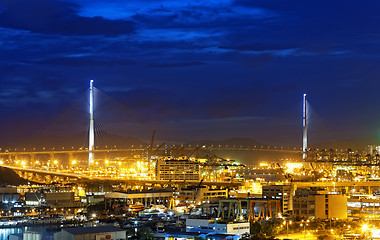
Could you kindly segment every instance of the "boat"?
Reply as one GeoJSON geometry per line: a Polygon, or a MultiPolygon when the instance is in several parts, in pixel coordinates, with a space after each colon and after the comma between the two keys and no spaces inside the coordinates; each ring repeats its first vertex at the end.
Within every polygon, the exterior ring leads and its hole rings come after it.
{"type": "Polygon", "coordinates": [[[136,212],[143,211],[145,208],[146,207],[142,204],[137,204],[133,205],[130,205],[129,207],[129,211],[132,212],[136,212]]]}

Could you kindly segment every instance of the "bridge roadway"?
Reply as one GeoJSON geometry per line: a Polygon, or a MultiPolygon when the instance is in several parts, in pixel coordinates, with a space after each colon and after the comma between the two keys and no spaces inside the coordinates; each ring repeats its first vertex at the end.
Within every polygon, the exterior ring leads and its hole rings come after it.
{"type": "MultiPolygon", "coordinates": [[[[70,154],[101,153],[105,153],[128,152],[142,152],[147,151],[147,148],[130,148],[126,149],[98,149],[90,151],[86,149],[85,150],[81,149],[75,150],[55,150],[33,151],[10,151],[0,152],[0,156],[30,155],[42,155],[47,154],[45,155],[60,154],[70,154]]],[[[229,147],[228,146],[224,147],[205,146],[200,148],[201,150],[226,151],[261,151],[274,152],[297,153],[301,153],[302,151],[296,148],[288,148],[266,147],[241,147],[243,146],[237,147],[233,146],[229,147]]],[[[168,148],[177,150],[181,148],[186,151],[191,151],[195,149],[195,147],[189,146],[184,147],[182,146],[173,146],[168,148]]]]}
{"type": "MultiPolygon", "coordinates": [[[[60,177],[66,178],[66,182],[73,182],[79,179],[97,181],[105,181],[122,182],[132,186],[139,185],[137,186],[154,185],[159,185],[163,186],[168,185],[182,185],[185,183],[189,185],[198,185],[200,181],[196,181],[186,180],[187,181],[179,180],[173,180],[169,181],[165,180],[149,180],[127,179],[117,179],[109,177],[105,177],[89,176],[78,174],[63,172],[58,172],[38,169],[26,168],[19,167],[6,165],[2,165],[13,170],[19,173],[25,173],[23,174],[18,174],[22,176],[30,176],[26,173],[32,173],[60,177]]],[[[236,188],[240,186],[244,185],[244,183],[240,182],[202,181],[202,185],[214,186],[219,187],[227,187],[236,188]]],[[[49,179],[59,180],[60,179],[50,177],[49,179]]]]}
{"type": "Polygon", "coordinates": [[[42,155],[47,154],[45,155],[56,154],[74,154],[97,153],[101,153],[120,152],[139,151],[146,151],[146,149],[138,148],[133,148],[129,149],[116,149],[96,150],[91,151],[87,150],[63,150],[33,151],[12,151],[0,152],[0,156],[5,156],[24,155],[42,155]]]}

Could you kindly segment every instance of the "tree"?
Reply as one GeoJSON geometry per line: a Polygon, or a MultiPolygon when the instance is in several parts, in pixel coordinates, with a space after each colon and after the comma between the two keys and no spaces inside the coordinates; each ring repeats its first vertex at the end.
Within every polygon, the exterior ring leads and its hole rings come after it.
{"type": "Polygon", "coordinates": [[[322,234],[317,236],[317,239],[320,240],[334,240],[334,238],[331,234],[325,233],[322,234]]]}
{"type": "Polygon", "coordinates": [[[152,230],[148,228],[141,228],[143,229],[138,229],[137,234],[137,239],[148,240],[154,240],[155,238],[155,236],[152,230]]]}
{"type": "Polygon", "coordinates": [[[155,239],[154,234],[152,230],[148,228],[129,228],[127,231],[127,239],[140,240],[153,240],[155,239]]]}
{"type": "Polygon", "coordinates": [[[256,235],[261,233],[262,231],[262,224],[260,222],[256,221],[252,223],[251,226],[251,231],[250,229],[251,234],[256,234],[256,235]]]}
{"type": "Polygon", "coordinates": [[[262,233],[269,237],[273,237],[279,234],[280,230],[280,223],[276,222],[266,222],[263,227],[262,229],[262,233]]]}
{"type": "Polygon", "coordinates": [[[272,237],[277,236],[281,229],[280,227],[280,223],[276,222],[259,222],[257,221],[252,224],[251,225],[251,235],[256,237],[256,239],[261,237],[259,236],[267,236],[263,238],[265,239],[267,237],[272,237]]]}

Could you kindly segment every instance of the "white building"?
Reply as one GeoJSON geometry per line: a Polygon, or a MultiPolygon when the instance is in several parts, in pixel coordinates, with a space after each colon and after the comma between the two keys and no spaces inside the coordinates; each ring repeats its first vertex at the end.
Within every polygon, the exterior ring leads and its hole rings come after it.
{"type": "Polygon", "coordinates": [[[186,232],[206,233],[225,234],[237,235],[242,236],[242,234],[246,233],[250,233],[250,223],[248,222],[234,223],[218,223],[213,220],[205,219],[186,219],[186,232]]]}
{"type": "Polygon", "coordinates": [[[92,227],[70,228],[64,228],[59,232],[54,234],[54,240],[99,240],[103,239],[112,240],[126,240],[126,231],[118,227],[112,226],[99,226],[97,227],[92,227]]]}
{"type": "Polygon", "coordinates": [[[42,234],[37,232],[26,232],[22,233],[18,233],[9,235],[8,238],[10,240],[42,240],[42,234]]]}

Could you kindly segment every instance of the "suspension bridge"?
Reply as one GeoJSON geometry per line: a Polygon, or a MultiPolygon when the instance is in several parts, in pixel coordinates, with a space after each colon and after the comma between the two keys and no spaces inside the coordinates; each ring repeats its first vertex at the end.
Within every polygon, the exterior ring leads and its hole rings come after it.
{"type": "MultiPolygon", "coordinates": [[[[64,149],[48,148],[28,150],[7,149],[0,152],[1,165],[14,169],[22,176],[30,180],[46,182],[61,181],[71,181],[77,179],[86,179],[113,180],[123,175],[117,168],[131,168],[130,163],[143,160],[150,170],[153,163],[152,157],[155,153],[159,153],[159,148],[163,147],[162,151],[170,155],[188,154],[192,155],[194,151],[212,152],[219,151],[242,151],[273,152],[299,154],[302,158],[304,162],[328,162],[336,164],[363,164],[363,158],[352,158],[346,157],[342,154],[336,153],[333,158],[319,155],[312,151],[308,147],[308,114],[306,94],[303,95],[303,110],[302,121],[303,125],[302,144],[302,148],[277,147],[269,146],[217,145],[157,145],[157,149],[153,150],[153,137],[151,144],[147,146],[142,145],[118,148],[117,147],[101,149],[95,145],[96,134],[95,129],[94,98],[94,91],[93,80],[91,80],[89,90],[89,113],[88,118],[89,126],[87,135],[88,137],[88,143],[86,148],[82,147],[78,149],[64,149]],[[103,170],[97,167],[102,166],[103,170]]],[[[371,164],[378,165],[380,162],[377,157],[371,164]]],[[[139,179],[151,184],[148,179],[139,179]]],[[[123,180],[128,180],[124,176],[123,180]]]]}

